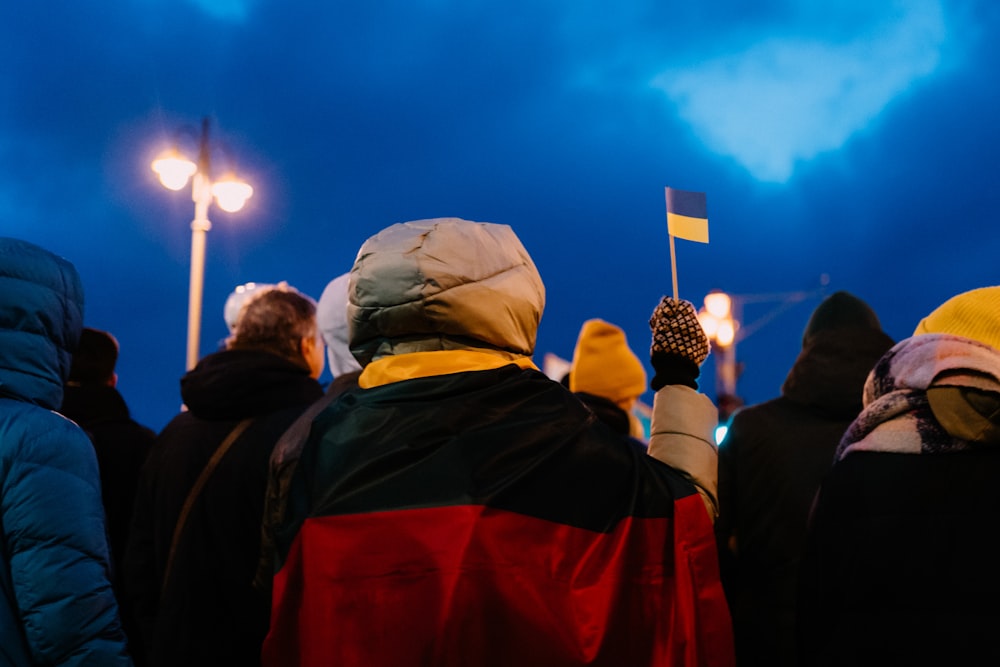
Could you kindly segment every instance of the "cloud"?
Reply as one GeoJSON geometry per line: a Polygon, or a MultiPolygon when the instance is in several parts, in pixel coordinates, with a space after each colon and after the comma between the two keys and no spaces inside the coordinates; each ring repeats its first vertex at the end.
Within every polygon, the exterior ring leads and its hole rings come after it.
{"type": "Polygon", "coordinates": [[[785,182],[792,174],[797,164],[838,148],[875,119],[895,99],[906,92],[915,82],[935,71],[940,64],[947,33],[940,0],[874,6],[883,14],[844,41],[821,37],[773,38],[757,41],[747,48],[686,67],[674,67],[658,75],[652,82],[675,102],[678,112],[709,149],[734,158],[760,181],[785,182]]]}

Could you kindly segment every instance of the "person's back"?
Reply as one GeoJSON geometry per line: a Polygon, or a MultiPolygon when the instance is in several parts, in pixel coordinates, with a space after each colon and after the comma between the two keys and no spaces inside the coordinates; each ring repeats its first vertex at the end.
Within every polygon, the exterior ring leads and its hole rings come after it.
{"type": "Polygon", "coordinates": [[[130,665],[109,579],[109,561],[97,464],[92,445],[77,425],[52,411],[59,406],[70,365],[70,353],[77,345],[82,324],[83,290],[73,265],[30,243],[0,237],[0,526],[3,547],[0,551],[0,657],[4,665],[130,665]]]}
{"type": "Polygon", "coordinates": [[[254,296],[247,304],[226,350],[206,356],[181,380],[181,391],[187,410],[175,417],[157,437],[142,474],[126,559],[126,587],[140,622],[151,665],[256,665],[268,623],[268,596],[252,587],[260,549],[260,527],[270,453],[279,437],[308,405],[323,395],[316,378],[322,372],[322,344],[316,331],[314,304],[293,290],[275,288],[254,296]],[[216,452],[225,444],[229,445],[198,492],[192,492],[216,452]],[[174,536],[187,506],[186,521],[174,536]]]}
{"type": "Polygon", "coordinates": [[[861,394],[866,375],[877,360],[893,343],[881,330],[877,316],[864,302],[845,292],[837,292],[823,301],[812,314],[804,332],[802,350],[784,382],[781,397],[736,412],[720,449],[719,466],[720,517],[716,525],[736,638],[737,653],[741,666],[795,664],[794,626],[797,573],[810,508],[821,480],[833,464],[833,454],[844,431],[861,410],[861,394]]]}
{"type": "Polygon", "coordinates": [[[646,455],[641,445],[609,431],[565,388],[540,374],[530,360],[545,293],[532,261],[509,227],[448,219],[397,224],[368,240],[360,252],[351,277],[352,350],[364,366],[359,389],[343,395],[317,417],[291,485],[288,520],[278,535],[280,569],[275,578],[271,629],[263,651],[266,665],[656,665],[731,664],[731,635],[718,574],[710,516],[696,487],[679,472],[646,455]]]}
{"type": "Polygon", "coordinates": [[[990,526],[1000,509],[1000,366],[1000,287],[990,287],[955,296],[922,321],[913,336],[898,343],[876,363],[864,387],[864,409],[844,435],[835,455],[836,462],[822,484],[810,522],[800,576],[798,636],[803,665],[992,665],[1000,662],[1000,647],[995,630],[999,617],[994,603],[1000,593],[1000,576],[994,563],[1000,539],[990,526]]]}
{"type": "Polygon", "coordinates": [[[84,327],[78,348],[74,353],[60,411],[83,428],[94,444],[101,476],[102,493],[113,560],[116,571],[116,590],[121,569],[139,474],[156,434],[151,430],[132,419],[127,404],[117,388],[117,375],[115,371],[119,350],[118,342],[109,332],[84,327]]]}

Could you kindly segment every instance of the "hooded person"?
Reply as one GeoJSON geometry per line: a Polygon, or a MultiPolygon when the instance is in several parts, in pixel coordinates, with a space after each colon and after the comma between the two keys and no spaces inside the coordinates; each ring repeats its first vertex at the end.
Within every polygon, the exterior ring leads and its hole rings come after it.
{"type": "Polygon", "coordinates": [[[719,452],[720,517],[716,525],[725,582],[733,619],[738,661],[741,666],[795,664],[795,601],[799,559],[805,537],[808,513],[821,481],[833,462],[833,455],[843,433],[861,410],[862,389],[868,372],[894,342],[883,332],[877,315],[862,299],[840,290],[824,299],[810,316],[803,335],[801,351],[783,383],[780,397],[735,412],[719,452]]]}
{"type": "Polygon", "coordinates": [[[278,286],[255,293],[242,307],[235,329],[224,350],[206,356],[181,379],[181,396],[188,409],[175,416],[156,439],[141,474],[125,562],[125,585],[140,627],[151,667],[162,665],[257,665],[268,623],[269,597],[252,586],[260,553],[260,531],[270,454],[279,437],[309,405],[323,396],[318,380],[324,365],[323,343],[317,329],[315,301],[291,288],[278,286]]]}
{"type": "Polygon", "coordinates": [[[812,513],[801,570],[798,634],[803,665],[881,665],[1000,664],[995,602],[1000,596],[1000,575],[994,559],[1000,548],[1000,533],[989,526],[1000,514],[1000,297],[1000,285],[955,295],[919,322],[912,336],[896,344],[873,367],[863,387],[863,409],[841,438],[832,469],[823,481],[812,513]]]}
{"type": "Polygon", "coordinates": [[[647,387],[646,373],[641,362],[629,346],[624,331],[619,327],[600,319],[589,319],[582,325],[575,348],[569,374],[568,386],[599,418],[617,432],[644,440],[643,427],[633,412],[636,402],[647,387]]]}
{"type": "Polygon", "coordinates": [[[33,244],[10,238],[0,238],[0,663],[14,667],[37,665],[131,665],[112,587],[98,464],[92,443],[78,425],[55,412],[62,402],[64,387],[82,331],[84,297],[79,275],[71,263],[33,244]]]}
{"type": "MultiPolygon", "coordinates": [[[[648,456],[640,444],[605,429],[571,392],[536,369],[531,359],[545,295],[536,267],[510,226],[446,218],[395,224],[365,241],[350,273],[348,312],[351,350],[363,367],[358,388],[342,395],[315,418],[290,485],[287,514],[279,530],[271,625],[262,660],[268,666],[535,664],[558,665],[731,665],[730,624],[718,575],[710,515],[695,483],[686,474],[648,456]]],[[[666,449],[691,450],[690,460],[714,456],[702,437],[663,432],[658,442],[666,449]]],[[[714,413],[710,400],[682,386],[675,400],[714,413]]],[[[665,312],[655,319],[657,329],[671,328],[665,312]]],[[[696,375],[702,356],[685,368],[696,375]]]]}

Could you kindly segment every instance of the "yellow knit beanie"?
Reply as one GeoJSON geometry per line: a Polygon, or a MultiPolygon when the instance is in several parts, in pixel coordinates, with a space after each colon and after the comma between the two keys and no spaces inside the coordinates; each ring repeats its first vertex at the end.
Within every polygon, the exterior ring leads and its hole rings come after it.
{"type": "Polygon", "coordinates": [[[582,325],[574,353],[569,379],[569,389],[574,392],[583,392],[609,399],[628,411],[632,402],[645,391],[647,379],[645,370],[639,359],[629,347],[623,329],[599,319],[590,319],[582,325]]]}
{"type": "Polygon", "coordinates": [[[995,349],[1000,350],[1000,286],[992,286],[972,290],[952,297],[919,322],[913,335],[935,333],[950,334],[972,339],[989,345],[995,349]]]}

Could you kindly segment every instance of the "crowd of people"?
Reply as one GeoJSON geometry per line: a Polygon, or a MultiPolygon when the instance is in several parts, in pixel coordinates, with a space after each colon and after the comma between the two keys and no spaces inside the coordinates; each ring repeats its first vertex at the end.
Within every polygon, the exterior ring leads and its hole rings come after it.
{"type": "Polygon", "coordinates": [[[231,336],[179,380],[183,409],[158,435],[133,421],[115,382],[119,346],[112,333],[84,326],[84,288],[71,262],[23,240],[0,237],[0,665],[221,665],[279,667],[342,665],[589,665],[624,666],[991,664],[1000,663],[1000,643],[993,639],[1000,579],[991,563],[999,539],[985,522],[999,510],[1000,410],[1000,287],[982,287],[954,296],[918,323],[912,336],[894,343],[864,300],[842,291],[825,298],[806,323],[801,350],[777,398],[736,411],[721,447],[713,440],[720,413],[697,383],[711,346],[690,303],[670,296],[650,306],[649,377],[619,326],[597,318],[583,321],[569,372],[562,382],[545,377],[531,359],[546,297],[542,278],[513,229],[505,225],[445,218],[393,224],[365,241],[350,271],[332,279],[317,301],[283,282],[242,289],[225,307],[231,336]],[[655,392],[648,431],[636,420],[633,406],[647,387],[655,392]],[[318,382],[326,366],[334,379],[325,389],[318,382]]]}

